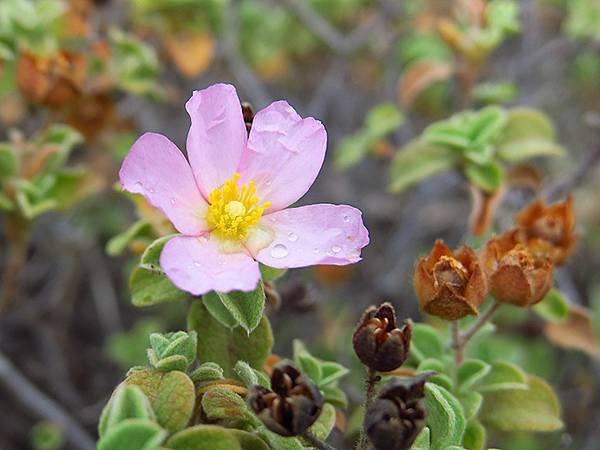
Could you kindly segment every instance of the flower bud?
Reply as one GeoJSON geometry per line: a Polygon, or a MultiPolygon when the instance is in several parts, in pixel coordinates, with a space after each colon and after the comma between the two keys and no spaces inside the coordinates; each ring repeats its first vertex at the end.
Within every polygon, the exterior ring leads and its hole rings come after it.
{"type": "Polygon", "coordinates": [[[364,422],[364,428],[367,435],[376,450],[406,450],[410,448],[425,425],[426,412],[424,402],[425,393],[424,386],[431,373],[424,373],[412,379],[395,379],[385,386],[366,411],[364,422]]]}
{"type": "Polygon", "coordinates": [[[421,308],[426,312],[446,320],[457,320],[469,315],[477,315],[479,307],[487,294],[487,283],[483,271],[476,255],[473,250],[466,246],[453,253],[441,240],[437,240],[429,256],[420,258],[416,267],[413,280],[416,293],[419,299],[421,308]]]}
{"type": "Polygon", "coordinates": [[[189,333],[182,331],[164,334],[156,333],[150,334],[150,339],[151,347],[148,351],[148,358],[152,366],[163,371],[170,371],[174,370],[185,371],[195,360],[197,348],[197,334],[193,331],[189,333]]]}
{"type": "Polygon", "coordinates": [[[356,353],[363,364],[373,370],[384,372],[395,370],[403,364],[408,357],[413,324],[407,320],[402,329],[398,329],[395,312],[391,304],[385,303],[378,307],[372,306],[365,311],[353,335],[353,346],[356,353]]]}
{"type": "Polygon", "coordinates": [[[542,300],[552,286],[553,278],[552,274],[553,270],[551,262],[548,258],[538,258],[530,252],[529,248],[516,241],[519,230],[511,230],[491,239],[486,243],[481,252],[481,261],[488,279],[490,291],[497,301],[523,307],[530,306],[542,300]]]}
{"type": "Polygon", "coordinates": [[[554,264],[559,265],[563,264],[572,251],[576,241],[575,228],[575,218],[572,198],[568,197],[565,201],[547,206],[543,200],[539,200],[520,211],[516,219],[518,230],[517,239],[523,244],[527,246],[536,258],[549,258],[554,264]]]}
{"type": "Polygon", "coordinates": [[[303,433],[318,419],[324,403],[322,395],[316,385],[307,377],[291,365],[286,364],[274,367],[271,377],[272,390],[256,385],[251,388],[248,397],[249,405],[268,429],[282,436],[293,436],[303,433]]]}

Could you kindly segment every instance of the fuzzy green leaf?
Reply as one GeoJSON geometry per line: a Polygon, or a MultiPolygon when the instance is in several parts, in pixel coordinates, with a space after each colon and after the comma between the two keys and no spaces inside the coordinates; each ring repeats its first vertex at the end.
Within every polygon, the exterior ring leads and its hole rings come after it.
{"type": "Polygon", "coordinates": [[[193,371],[190,375],[190,377],[194,383],[198,383],[203,382],[217,380],[223,378],[223,369],[217,364],[210,362],[205,362],[193,371]]]}
{"type": "Polygon", "coordinates": [[[328,437],[332,430],[335,424],[336,420],[336,411],[334,406],[329,403],[325,403],[323,409],[316,422],[310,427],[310,431],[320,440],[325,441],[328,437]]]}
{"type": "Polygon", "coordinates": [[[130,243],[133,240],[140,236],[149,237],[152,231],[151,225],[146,220],[139,220],[133,224],[125,231],[111,238],[106,245],[106,251],[109,256],[117,256],[123,253],[130,243]]]}
{"type": "Polygon", "coordinates": [[[242,450],[240,443],[236,437],[228,429],[213,425],[197,425],[179,432],[171,437],[166,444],[169,449],[176,450],[242,450]]]}
{"type": "Polygon", "coordinates": [[[467,420],[474,418],[478,413],[481,407],[483,400],[483,396],[478,392],[470,390],[466,392],[460,393],[457,396],[463,408],[464,413],[467,420]]]}
{"type": "Polygon", "coordinates": [[[206,417],[212,422],[218,422],[219,424],[228,428],[239,428],[244,429],[257,424],[257,420],[250,412],[244,400],[237,394],[225,388],[219,387],[215,387],[208,390],[202,397],[201,404],[206,417]]]}
{"type": "MultiPolygon", "coordinates": [[[[247,333],[251,333],[259,324],[264,312],[265,295],[263,283],[261,280],[256,289],[249,292],[235,291],[227,293],[212,292],[204,296],[214,308],[216,301],[213,296],[218,297],[222,304],[236,324],[241,326],[247,333]]],[[[216,318],[222,323],[227,322],[232,322],[228,319],[223,319],[222,315],[216,318]]]]}
{"type": "Polygon", "coordinates": [[[464,166],[464,174],[471,182],[482,189],[487,192],[496,192],[501,186],[504,179],[504,171],[501,165],[494,162],[490,162],[484,165],[467,162],[464,166]]]}
{"type": "Polygon", "coordinates": [[[17,160],[14,149],[9,145],[4,143],[0,143],[0,180],[2,180],[14,176],[17,172],[18,161],[17,160]]]}
{"type": "Polygon", "coordinates": [[[470,390],[473,385],[487,375],[491,371],[491,366],[482,360],[474,359],[466,359],[461,365],[458,370],[458,389],[464,391],[470,390]]]}
{"type": "Polygon", "coordinates": [[[252,368],[261,369],[271,351],[273,343],[273,337],[269,321],[264,315],[256,328],[249,334],[240,327],[233,329],[224,326],[211,315],[201,301],[196,301],[190,309],[188,317],[188,325],[189,329],[198,331],[198,357],[200,362],[210,361],[220,365],[223,369],[225,376],[229,377],[234,375],[233,368],[238,361],[246,361],[252,368]]]}
{"type": "Polygon", "coordinates": [[[480,392],[491,392],[499,390],[513,389],[527,389],[527,376],[524,371],[514,364],[506,361],[496,361],[491,364],[491,369],[488,374],[475,384],[475,389],[480,392]]]}
{"type": "Polygon", "coordinates": [[[102,412],[99,423],[98,432],[101,437],[105,435],[108,430],[126,419],[136,418],[141,419],[155,420],[155,415],[152,409],[149,401],[140,388],[136,386],[129,386],[125,384],[121,384],[114,392],[102,412]]]}
{"type": "Polygon", "coordinates": [[[424,427],[423,429],[416,439],[411,448],[411,450],[430,450],[430,443],[431,435],[429,427],[424,427]]]}
{"type": "Polygon", "coordinates": [[[167,432],[157,424],[147,419],[126,419],[108,430],[108,432],[98,441],[97,450],[157,450],[167,436],[167,432]]]}
{"type": "Polygon", "coordinates": [[[381,103],[370,110],[365,118],[365,129],[370,136],[376,138],[381,138],[392,132],[400,126],[404,120],[404,118],[400,110],[393,103],[381,103]]]}
{"type": "Polygon", "coordinates": [[[485,393],[484,400],[480,414],[480,420],[485,424],[503,431],[523,431],[534,432],[555,431],[562,428],[563,424],[560,418],[560,404],[552,388],[543,379],[529,374],[528,381],[528,389],[506,389],[485,393]]]}
{"type": "Polygon", "coordinates": [[[467,450],[485,450],[486,434],[486,430],[480,422],[476,420],[470,420],[467,425],[463,439],[463,447],[467,450]]]}
{"type": "Polygon", "coordinates": [[[261,263],[259,267],[260,269],[263,282],[271,282],[277,280],[283,276],[287,273],[287,269],[282,269],[274,268],[267,266],[261,263]]]}
{"type": "Polygon", "coordinates": [[[569,304],[563,293],[557,289],[551,289],[543,300],[532,307],[532,310],[535,312],[548,322],[555,322],[553,323],[561,322],[567,319],[569,315],[569,304]]]}
{"type": "Polygon", "coordinates": [[[448,391],[442,387],[429,383],[425,385],[426,391],[425,401],[427,413],[427,424],[431,432],[432,450],[444,450],[449,446],[462,444],[462,440],[466,425],[466,420],[461,406],[458,400],[448,391]]]}
{"type": "Polygon", "coordinates": [[[393,160],[390,175],[390,190],[397,193],[421,181],[434,175],[451,169],[456,166],[459,160],[459,155],[453,149],[446,146],[429,144],[421,140],[414,140],[398,152],[393,160]]]}
{"type": "Polygon", "coordinates": [[[178,371],[163,372],[153,369],[145,369],[130,373],[125,381],[128,384],[138,386],[148,398],[156,415],[157,422],[172,433],[183,429],[188,423],[192,415],[195,402],[195,390],[193,382],[185,373],[178,371]]]}
{"type": "Polygon", "coordinates": [[[142,255],[139,266],[132,272],[129,283],[132,297],[132,302],[136,307],[149,306],[165,302],[187,299],[190,295],[180,290],[165,276],[160,267],[160,255],[167,241],[171,239],[174,235],[170,235],[159,238],[148,246],[142,255]]]}
{"type": "Polygon", "coordinates": [[[229,429],[229,433],[237,439],[241,447],[241,450],[270,450],[268,444],[260,438],[254,434],[243,430],[229,429]]]}
{"type": "Polygon", "coordinates": [[[427,358],[441,359],[444,354],[444,341],[437,329],[425,324],[414,324],[410,349],[410,353],[417,361],[419,363],[427,358]]]}

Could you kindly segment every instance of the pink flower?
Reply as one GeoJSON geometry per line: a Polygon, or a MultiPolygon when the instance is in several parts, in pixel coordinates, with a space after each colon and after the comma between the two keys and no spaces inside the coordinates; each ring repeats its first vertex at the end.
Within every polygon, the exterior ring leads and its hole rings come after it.
{"type": "Polygon", "coordinates": [[[241,105],[234,86],[219,84],[195,92],[185,106],[192,120],[187,140],[188,162],[175,144],[161,134],[146,133],[135,142],[123,163],[119,174],[122,186],[129,192],[142,194],[154,206],[161,209],[181,234],[169,240],[162,251],[160,263],[168,278],[178,287],[198,296],[210,291],[253,290],[260,279],[259,262],[274,268],[293,268],[319,264],[342,265],[359,262],[361,249],[368,244],[369,238],[359,210],[347,205],[319,204],[285,209],[304,195],[314,181],[323,163],[327,137],[323,124],[312,118],[301,118],[286,101],[277,101],[257,113],[248,136],[242,115],[241,105]]]}

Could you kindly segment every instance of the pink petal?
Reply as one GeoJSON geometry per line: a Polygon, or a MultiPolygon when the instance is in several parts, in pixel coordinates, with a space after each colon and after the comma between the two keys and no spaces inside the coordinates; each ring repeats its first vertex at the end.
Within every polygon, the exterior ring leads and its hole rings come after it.
{"type": "Polygon", "coordinates": [[[179,232],[188,235],[198,235],[207,229],[204,218],[207,205],[198,189],[189,164],[177,146],[164,136],[156,133],[145,133],[133,145],[123,162],[119,173],[121,185],[128,192],[142,194],[154,206],[160,209],[168,218],[179,232]]]}
{"type": "Polygon", "coordinates": [[[279,211],[268,215],[263,218],[261,223],[271,228],[274,233],[274,239],[267,247],[259,251],[255,256],[258,261],[270,267],[281,268],[301,267],[320,264],[343,265],[354,263],[360,260],[361,249],[367,245],[369,241],[368,231],[362,221],[362,213],[358,209],[345,205],[317,204],[279,211]]]}
{"type": "Polygon", "coordinates": [[[226,84],[216,84],[204,90],[194,91],[192,96],[186,104],[186,109],[192,120],[187,139],[187,153],[197,182],[203,195],[207,198],[212,190],[222,185],[235,173],[247,141],[247,133],[244,121],[240,102],[234,87],[226,84]]]}
{"type": "Polygon", "coordinates": [[[238,170],[241,174],[241,185],[252,179],[256,184],[258,195],[261,201],[271,201],[270,211],[276,211],[285,208],[303,196],[313,183],[323,163],[327,140],[327,134],[322,124],[313,118],[302,119],[286,101],[277,101],[257,113],[253,121],[249,139],[238,170]]]}
{"type": "Polygon", "coordinates": [[[161,254],[160,263],[168,278],[179,288],[195,295],[201,295],[213,290],[220,292],[228,292],[233,290],[250,291],[256,288],[260,277],[260,272],[258,263],[245,253],[223,253],[216,238],[209,235],[200,237],[177,236],[167,242],[161,254]]]}

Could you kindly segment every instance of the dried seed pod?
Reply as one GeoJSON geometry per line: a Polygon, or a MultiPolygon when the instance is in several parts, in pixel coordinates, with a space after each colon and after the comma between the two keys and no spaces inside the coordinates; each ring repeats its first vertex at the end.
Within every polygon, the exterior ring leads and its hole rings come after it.
{"type": "Polygon", "coordinates": [[[432,373],[424,373],[412,379],[395,379],[385,386],[366,411],[364,423],[364,429],[369,439],[377,450],[405,450],[409,449],[425,425],[426,412],[424,402],[424,391],[425,383],[432,373]]]}
{"type": "Polygon", "coordinates": [[[441,240],[437,240],[429,255],[420,259],[416,267],[413,280],[415,290],[420,302],[421,308],[426,312],[446,320],[456,320],[469,315],[477,315],[479,307],[487,295],[488,289],[486,279],[476,254],[473,250],[466,246],[453,253],[441,240]]]}
{"type": "Polygon", "coordinates": [[[254,111],[252,105],[248,102],[242,102],[242,113],[247,132],[249,135],[251,129],[254,117],[254,111]]]}
{"type": "Polygon", "coordinates": [[[45,57],[24,53],[20,56],[17,66],[16,83],[23,95],[31,101],[52,108],[60,108],[72,102],[81,94],[87,71],[84,55],[62,50],[53,55],[45,57]]]}
{"type": "Polygon", "coordinates": [[[548,257],[536,257],[529,248],[518,242],[517,237],[519,230],[511,230],[491,239],[486,243],[481,252],[481,261],[489,281],[490,291],[497,301],[523,307],[530,306],[542,300],[552,286],[553,278],[553,267],[548,257]]]}
{"type": "Polygon", "coordinates": [[[274,367],[271,377],[272,391],[258,385],[252,387],[249,393],[248,400],[250,406],[267,428],[276,433],[283,436],[293,436],[303,433],[318,419],[324,403],[323,397],[315,384],[294,367],[288,364],[274,367]]]}
{"type": "Polygon", "coordinates": [[[385,303],[378,307],[372,306],[365,311],[353,335],[353,346],[356,353],[363,364],[373,370],[385,372],[394,370],[401,366],[408,357],[413,324],[407,320],[402,329],[398,328],[395,312],[391,304],[385,303]]]}
{"type": "Polygon", "coordinates": [[[575,227],[575,218],[572,198],[568,197],[565,201],[547,206],[543,200],[539,200],[520,211],[516,219],[518,229],[517,238],[523,245],[527,246],[536,258],[549,258],[554,264],[559,265],[563,264],[571,253],[576,242],[575,227]]]}

